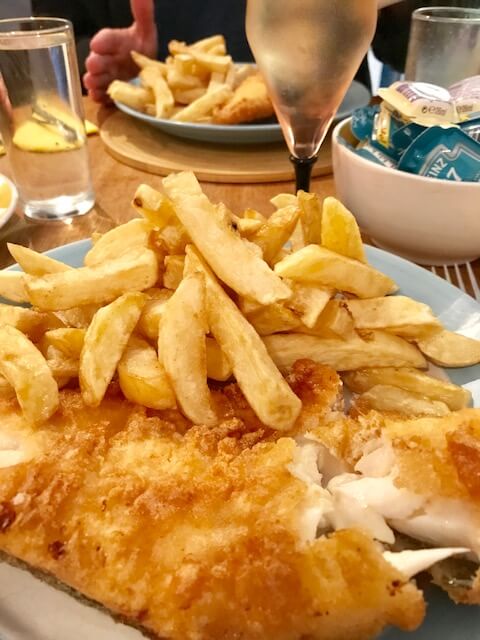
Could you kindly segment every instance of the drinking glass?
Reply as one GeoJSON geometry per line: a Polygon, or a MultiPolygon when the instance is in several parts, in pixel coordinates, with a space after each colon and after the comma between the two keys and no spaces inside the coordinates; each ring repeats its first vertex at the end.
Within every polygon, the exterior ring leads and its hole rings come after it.
{"type": "Polygon", "coordinates": [[[480,9],[464,8],[433,7],[419,9],[414,12],[412,18],[412,25],[407,57],[405,76],[407,80],[421,81],[438,85],[446,88],[456,82],[468,77],[480,74],[480,9]]]}
{"type": "Polygon", "coordinates": [[[95,204],[90,174],[79,73],[71,23],[65,20],[50,18],[22,18],[0,21],[0,127],[26,218],[42,221],[53,221],[86,214],[95,204]]]}
{"type": "Polygon", "coordinates": [[[265,79],[295,167],[297,189],[309,190],[311,171],[331,122],[367,51],[374,35],[377,17],[377,0],[267,0],[248,0],[246,26],[248,40],[259,68],[265,79]]]}

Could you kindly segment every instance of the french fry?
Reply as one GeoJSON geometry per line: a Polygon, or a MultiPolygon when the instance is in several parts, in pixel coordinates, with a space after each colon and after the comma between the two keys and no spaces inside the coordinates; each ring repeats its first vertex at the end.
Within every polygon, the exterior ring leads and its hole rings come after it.
{"type": "Polygon", "coordinates": [[[280,209],[284,208],[288,206],[298,207],[299,205],[297,197],[296,195],[286,193],[282,193],[277,195],[270,199],[270,202],[274,205],[276,209],[280,209]]]}
{"type": "Polygon", "coordinates": [[[59,403],[58,388],[45,359],[40,352],[26,336],[17,329],[10,326],[2,326],[0,330],[0,372],[14,389],[16,396],[25,418],[33,423],[39,423],[49,419],[57,409],[59,403]]]}
{"type": "Polygon", "coordinates": [[[256,220],[261,222],[262,223],[266,223],[267,219],[264,215],[257,211],[251,208],[247,208],[244,212],[242,218],[250,220],[256,220]]]}
{"type": "Polygon", "coordinates": [[[53,347],[67,356],[72,359],[79,359],[83,348],[86,330],[78,328],[60,328],[48,331],[43,336],[39,346],[44,356],[47,352],[49,347],[53,347]]]}
{"type": "Polygon", "coordinates": [[[215,88],[195,100],[175,114],[171,119],[177,122],[195,122],[204,117],[210,115],[215,108],[225,102],[231,97],[232,91],[226,84],[215,88]]]}
{"type": "Polygon", "coordinates": [[[306,327],[301,328],[299,331],[324,338],[341,338],[345,340],[353,340],[356,336],[355,326],[353,318],[344,300],[330,300],[314,326],[310,328],[306,327]]]}
{"type": "Polygon", "coordinates": [[[403,367],[426,368],[426,362],[420,351],[413,345],[399,337],[378,331],[374,331],[362,337],[356,337],[350,340],[334,339],[326,339],[308,335],[298,334],[281,334],[264,337],[264,342],[270,355],[277,366],[282,370],[289,369],[297,360],[308,358],[318,363],[330,366],[338,371],[347,371],[371,367],[403,367]]]}
{"type": "Polygon", "coordinates": [[[62,351],[51,345],[50,345],[43,354],[46,359],[47,364],[56,382],[59,389],[64,387],[73,379],[78,378],[79,372],[79,359],[70,357],[62,351]]]}
{"type": "Polygon", "coordinates": [[[351,212],[340,202],[336,198],[328,197],[324,201],[321,222],[321,243],[325,248],[350,258],[358,260],[365,263],[367,262],[364,248],[359,228],[355,218],[351,212]]]}
{"type": "MultiPolygon", "coordinates": [[[[226,85],[226,73],[214,72],[210,75],[210,80],[206,91],[211,91],[219,86],[226,85]]],[[[226,86],[233,87],[230,83],[226,86]]]]}
{"type": "Polygon", "coordinates": [[[409,416],[444,416],[450,413],[448,406],[443,402],[426,398],[417,393],[392,386],[386,385],[377,385],[361,395],[354,403],[354,408],[361,413],[367,410],[374,409],[383,413],[387,412],[409,416]]]}
{"type": "Polygon", "coordinates": [[[169,300],[173,293],[172,290],[162,289],[157,296],[147,301],[144,306],[137,326],[137,331],[150,340],[157,341],[159,334],[159,324],[165,309],[165,303],[169,300]]]}
{"type": "Polygon", "coordinates": [[[29,279],[26,285],[29,297],[33,305],[42,310],[66,310],[82,305],[106,303],[129,291],[140,291],[150,288],[156,283],[158,275],[158,264],[154,252],[148,249],[133,250],[116,259],[91,267],[85,267],[61,273],[47,275],[42,277],[24,276],[29,279]]]}
{"type": "Polygon", "coordinates": [[[213,49],[217,50],[218,47],[221,47],[225,54],[226,50],[226,44],[224,36],[220,34],[210,36],[197,41],[190,46],[191,49],[202,52],[206,53],[210,53],[213,49]]]}
{"type": "Polygon", "coordinates": [[[287,206],[287,207],[277,210],[250,240],[261,247],[264,259],[269,265],[272,261],[288,240],[297,224],[300,214],[297,206],[287,206]]]}
{"type": "Polygon", "coordinates": [[[229,225],[219,220],[216,209],[204,194],[198,195],[198,182],[193,174],[176,174],[164,179],[163,183],[166,193],[174,203],[177,215],[195,244],[218,277],[241,295],[252,298],[263,304],[269,304],[287,298],[291,295],[291,291],[269,267],[266,263],[253,253],[240,237],[236,235],[229,225]],[[183,184],[188,180],[193,184],[185,191],[179,191],[177,186],[179,182],[183,184]],[[230,264],[238,265],[236,269],[231,269],[230,264]]]}
{"type": "Polygon", "coordinates": [[[15,398],[15,390],[13,387],[4,376],[0,375],[0,399],[5,400],[10,400],[15,398]]]}
{"type": "Polygon", "coordinates": [[[465,367],[474,365],[480,363],[480,341],[443,329],[424,339],[416,341],[420,349],[425,356],[435,364],[444,367],[465,367]]]}
{"type": "Polygon", "coordinates": [[[291,298],[285,303],[287,307],[293,310],[300,318],[303,324],[308,328],[313,328],[318,321],[327,304],[334,294],[334,290],[310,284],[295,282],[290,283],[292,294],[291,298]]]}
{"type": "Polygon", "coordinates": [[[11,271],[0,271],[0,297],[13,302],[20,303],[29,302],[29,297],[26,290],[24,276],[23,272],[11,271]]]}
{"type": "Polygon", "coordinates": [[[113,101],[122,103],[131,108],[142,112],[147,104],[153,102],[154,97],[151,88],[136,86],[129,83],[118,80],[114,80],[108,88],[107,92],[109,96],[113,101]]]}
{"type": "Polygon", "coordinates": [[[141,184],[136,191],[133,199],[132,204],[136,211],[160,231],[166,227],[171,222],[176,219],[175,212],[173,205],[169,199],[165,195],[145,184],[141,184]]]}
{"type": "Polygon", "coordinates": [[[95,315],[86,332],[80,358],[79,379],[81,391],[84,402],[89,406],[98,406],[101,402],[110,383],[130,337],[139,319],[145,300],[145,296],[137,292],[131,292],[123,295],[110,304],[100,309],[95,315]]]}
{"type": "Polygon", "coordinates": [[[99,304],[91,304],[78,307],[74,307],[69,309],[56,311],[52,312],[50,311],[44,314],[48,319],[46,323],[48,329],[52,330],[58,328],[73,328],[86,329],[89,325],[99,308],[99,304]]]}
{"type": "Polygon", "coordinates": [[[118,226],[105,233],[87,253],[84,259],[84,264],[89,267],[101,264],[109,260],[117,258],[123,254],[133,249],[140,248],[138,249],[147,248],[152,229],[152,225],[147,219],[133,219],[128,222],[118,226]]]}
{"type": "Polygon", "coordinates": [[[173,221],[172,223],[164,227],[160,233],[153,232],[151,239],[152,246],[157,248],[162,247],[171,255],[179,255],[185,251],[185,247],[192,242],[185,228],[177,221],[173,221]]]}
{"type": "Polygon", "coordinates": [[[23,246],[10,243],[7,243],[7,248],[12,256],[24,272],[31,275],[41,276],[46,274],[63,272],[73,269],[70,266],[23,246]]]}
{"type": "Polygon", "coordinates": [[[245,218],[235,217],[233,221],[234,226],[239,233],[244,237],[250,238],[256,234],[262,227],[263,223],[259,220],[245,218]]]}
{"type": "Polygon", "coordinates": [[[165,118],[169,118],[174,107],[175,101],[171,90],[163,74],[158,72],[155,67],[147,66],[141,70],[139,75],[143,85],[151,89],[154,95],[155,111],[155,117],[162,119],[165,118]]]}
{"type": "Polygon", "coordinates": [[[256,310],[249,313],[245,313],[245,316],[255,329],[259,335],[263,336],[278,333],[297,330],[301,327],[301,322],[298,316],[290,309],[284,306],[280,303],[274,303],[273,305],[261,306],[256,310]]]}
{"type": "Polygon", "coordinates": [[[185,53],[190,55],[199,65],[213,72],[227,73],[232,63],[232,58],[228,55],[213,55],[188,46],[184,43],[172,39],[168,45],[170,54],[176,56],[176,55],[185,53]]]}
{"type": "Polygon", "coordinates": [[[275,272],[282,277],[300,281],[314,283],[354,294],[361,298],[371,298],[378,297],[393,293],[399,288],[389,277],[367,265],[333,252],[317,245],[308,245],[275,265],[275,272]]]}
{"type": "Polygon", "coordinates": [[[349,372],[342,375],[343,380],[350,390],[356,393],[363,393],[378,385],[386,385],[419,394],[424,397],[444,403],[453,411],[459,410],[468,407],[471,402],[471,395],[469,391],[447,381],[435,378],[416,369],[406,368],[372,368],[349,372]]]}
{"type": "MultiPolygon", "coordinates": [[[[176,103],[180,105],[189,105],[200,98],[205,95],[205,90],[202,86],[201,88],[183,89],[173,89],[172,92],[176,103]]],[[[209,116],[202,116],[202,120],[203,118],[209,116]]],[[[201,119],[197,118],[197,122],[201,119]]],[[[174,118],[176,115],[174,113],[174,118]]]]}
{"type": "Polygon", "coordinates": [[[208,332],[206,306],[205,277],[200,273],[189,275],[183,280],[167,304],[161,322],[159,340],[159,352],[169,379],[175,391],[176,396],[183,413],[196,424],[214,426],[218,420],[213,409],[211,394],[207,384],[207,375],[206,336],[208,332]]]}
{"type": "Polygon", "coordinates": [[[228,359],[221,349],[217,342],[213,338],[207,337],[206,342],[207,374],[208,378],[218,381],[223,382],[227,380],[234,374],[230,363],[228,359]]]}
{"type": "Polygon", "coordinates": [[[185,65],[182,65],[183,69],[177,64],[180,62],[177,57],[175,60],[175,65],[168,68],[167,75],[167,81],[174,96],[176,91],[187,91],[202,90],[204,94],[206,91],[206,87],[203,78],[194,74],[192,66],[196,65],[192,59],[190,59],[191,65],[185,71],[185,65]]]}
{"type": "Polygon", "coordinates": [[[44,315],[31,309],[4,304],[0,304],[0,326],[8,325],[13,327],[34,340],[40,336],[45,325],[46,320],[44,315]]]}
{"type": "Polygon", "coordinates": [[[410,298],[398,295],[389,297],[375,298],[364,300],[346,300],[345,303],[353,317],[357,329],[381,329],[408,339],[424,337],[436,332],[442,327],[429,307],[410,298]]]}
{"type": "Polygon", "coordinates": [[[170,255],[165,257],[165,269],[163,277],[163,284],[166,289],[176,290],[182,280],[185,261],[185,255],[170,255]]]}
{"type": "Polygon", "coordinates": [[[186,273],[199,272],[205,274],[208,322],[212,333],[230,362],[238,384],[255,413],[264,424],[276,430],[288,430],[293,427],[301,410],[301,401],[293,392],[269,356],[260,337],[225,292],[193,246],[188,246],[187,250],[186,273]]]}
{"type": "Polygon", "coordinates": [[[303,232],[303,241],[305,245],[312,244],[321,244],[322,214],[322,209],[317,195],[313,193],[307,193],[303,191],[299,191],[297,197],[301,212],[300,219],[303,232]]]}
{"type": "Polygon", "coordinates": [[[167,70],[167,65],[164,63],[157,60],[152,59],[140,53],[135,51],[131,51],[131,56],[136,65],[141,69],[148,67],[152,67],[155,68],[156,72],[161,75],[166,76],[167,70]]]}
{"type": "Polygon", "coordinates": [[[127,399],[149,408],[159,410],[175,408],[176,400],[174,392],[163,366],[160,362],[155,349],[142,339],[132,336],[129,341],[118,365],[118,377],[121,390],[127,399]]]}

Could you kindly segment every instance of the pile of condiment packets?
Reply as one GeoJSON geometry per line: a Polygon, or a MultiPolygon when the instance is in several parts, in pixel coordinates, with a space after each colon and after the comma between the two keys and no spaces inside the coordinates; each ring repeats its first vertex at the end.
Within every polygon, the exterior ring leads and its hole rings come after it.
{"type": "Polygon", "coordinates": [[[395,82],[391,87],[379,89],[380,104],[360,108],[354,112],[351,125],[352,133],[359,142],[353,149],[356,154],[381,165],[422,176],[461,182],[480,182],[480,76],[475,76],[454,84],[448,89],[426,83],[403,81],[395,82]]]}

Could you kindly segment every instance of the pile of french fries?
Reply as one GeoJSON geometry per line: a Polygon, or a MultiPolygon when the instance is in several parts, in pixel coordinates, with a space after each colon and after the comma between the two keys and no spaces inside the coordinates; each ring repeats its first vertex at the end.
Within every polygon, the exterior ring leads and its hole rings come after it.
{"type": "Polygon", "coordinates": [[[84,258],[84,266],[76,269],[19,245],[9,245],[10,253],[24,271],[0,271],[0,295],[12,301],[30,303],[31,307],[0,305],[0,396],[16,397],[26,418],[36,424],[48,419],[58,408],[60,387],[79,387],[86,406],[99,406],[111,382],[116,379],[126,399],[155,410],[178,408],[195,424],[213,425],[219,422],[208,381],[236,380],[259,420],[275,430],[290,430],[303,407],[283,376],[298,359],[310,359],[333,367],[357,396],[356,405],[360,411],[374,409],[406,415],[443,415],[468,405],[471,397],[465,389],[425,373],[429,360],[444,367],[468,366],[480,362],[480,342],[446,330],[426,305],[396,293],[396,283],[367,263],[359,230],[353,215],[333,197],[322,202],[314,193],[282,194],[272,200],[275,210],[269,218],[251,208],[238,215],[207,199],[193,173],[171,174],[163,180],[163,193],[141,184],[132,203],[139,217],[92,239],[93,245],[84,258]]]}
{"type": "Polygon", "coordinates": [[[251,65],[235,65],[227,53],[225,40],[222,35],[215,35],[190,45],[174,40],[169,43],[170,56],[164,62],[156,61],[136,52],[132,52],[132,57],[139,70],[140,87],[116,79],[110,86],[108,92],[112,100],[120,102],[134,109],[160,119],[170,119],[178,122],[213,123],[215,110],[223,106],[232,96],[234,91],[246,77],[255,71],[251,65]]]}

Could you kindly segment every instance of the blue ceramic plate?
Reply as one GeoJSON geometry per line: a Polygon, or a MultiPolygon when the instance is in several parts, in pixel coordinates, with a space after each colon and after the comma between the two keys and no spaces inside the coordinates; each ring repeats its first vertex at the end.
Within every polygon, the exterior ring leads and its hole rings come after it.
{"type": "MultiPolygon", "coordinates": [[[[280,125],[276,123],[272,124],[217,125],[176,122],[171,120],[156,118],[133,109],[119,102],[115,102],[116,106],[123,112],[164,132],[173,136],[212,143],[237,144],[267,143],[281,141],[283,138],[280,125]]],[[[371,97],[369,91],[361,83],[354,81],[348,91],[337,113],[336,120],[340,120],[350,116],[354,110],[367,104],[371,97]]],[[[137,84],[136,79],[131,82],[137,84]]]]}
{"type": "MultiPolygon", "coordinates": [[[[130,628],[113,622],[109,616],[89,607],[35,579],[30,574],[0,563],[0,640],[82,640],[93,638],[97,640],[142,640],[143,636],[130,628]]],[[[376,248],[367,247],[367,255],[371,264],[391,277],[399,284],[401,293],[428,304],[446,327],[480,339],[480,305],[456,288],[422,268],[376,248]]],[[[380,640],[480,640],[480,608],[453,604],[442,591],[432,587],[426,594],[428,605],[426,621],[416,633],[405,633],[392,629],[383,633],[380,640]]],[[[85,254],[91,246],[90,241],[81,241],[49,251],[47,255],[75,267],[81,266],[85,254]]],[[[480,380],[480,366],[464,369],[450,370],[449,375],[458,385],[480,380]]]]}

